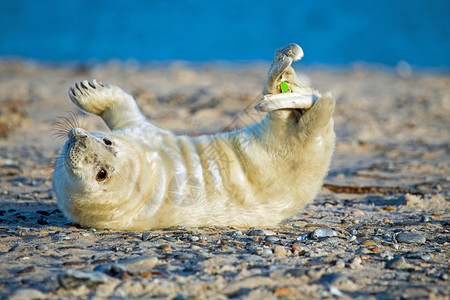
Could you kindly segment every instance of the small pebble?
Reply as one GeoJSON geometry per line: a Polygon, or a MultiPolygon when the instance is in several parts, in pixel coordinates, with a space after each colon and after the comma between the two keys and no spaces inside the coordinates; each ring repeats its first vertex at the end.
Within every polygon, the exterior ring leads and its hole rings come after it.
{"type": "Polygon", "coordinates": [[[272,249],[268,248],[263,248],[262,255],[272,255],[273,253],[272,249]]]}
{"type": "Polygon", "coordinates": [[[98,271],[114,277],[117,276],[117,275],[127,271],[127,269],[125,265],[124,264],[116,263],[111,263],[107,264],[97,265],[94,269],[94,271],[98,271]]]}
{"type": "Polygon", "coordinates": [[[170,246],[165,244],[161,245],[158,247],[158,248],[163,251],[170,251],[172,250],[170,246]]]}
{"type": "Polygon", "coordinates": [[[279,242],[280,240],[281,239],[275,236],[266,236],[265,239],[265,241],[272,243],[279,242]]]}
{"type": "Polygon", "coordinates": [[[309,269],[307,268],[297,268],[295,269],[290,269],[285,272],[293,277],[297,277],[296,278],[304,276],[308,276],[308,273],[309,269]]]}
{"type": "Polygon", "coordinates": [[[338,297],[342,297],[344,294],[337,288],[331,285],[330,284],[329,289],[330,293],[335,296],[338,297]]]}
{"type": "Polygon", "coordinates": [[[280,246],[276,246],[274,249],[274,254],[277,255],[284,256],[288,255],[288,251],[284,248],[286,247],[280,246]]]}
{"type": "Polygon", "coordinates": [[[38,224],[43,225],[48,225],[49,223],[47,218],[43,216],[40,216],[40,217],[37,222],[38,224]]]}
{"type": "Polygon", "coordinates": [[[263,260],[263,258],[257,255],[244,255],[239,257],[240,259],[249,263],[254,263],[259,262],[263,260]]]}
{"type": "Polygon", "coordinates": [[[292,244],[291,248],[291,252],[294,252],[292,253],[300,251],[300,249],[299,245],[294,243],[295,244],[292,244]]]}
{"type": "Polygon", "coordinates": [[[22,288],[17,290],[16,290],[13,295],[9,298],[7,299],[14,300],[34,299],[44,299],[46,298],[44,294],[40,291],[36,289],[26,288],[22,288]]]}
{"type": "Polygon", "coordinates": [[[175,242],[177,240],[175,238],[167,235],[164,235],[163,239],[164,239],[171,242],[175,242]]]}
{"type": "Polygon", "coordinates": [[[92,272],[88,273],[77,270],[69,269],[59,275],[58,279],[60,286],[66,289],[75,289],[81,287],[81,286],[92,287],[99,284],[108,283],[108,277],[106,274],[99,272],[92,272]]]}
{"type": "Polygon", "coordinates": [[[264,230],[260,229],[254,229],[250,230],[247,234],[247,235],[252,236],[265,236],[266,234],[264,230]]]}
{"type": "Polygon", "coordinates": [[[322,298],[329,298],[329,292],[325,290],[317,290],[316,292],[319,297],[322,298]]]}
{"type": "Polygon", "coordinates": [[[236,231],[231,232],[231,236],[236,237],[241,237],[243,235],[242,231],[238,230],[236,231]]]}
{"type": "Polygon", "coordinates": [[[46,245],[40,245],[36,246],[36,249],[42,251],[48,251],[49,249],[50,248],[46,245]]]}
{"type": "Polygon", "coordinates": [[[30,257],[28,256],[19,256],[15,259],[20,260],[30,260],[30,257]]]}
{"type": "Polygon", "coordinates": [[[304,234],[302,235],[298,237],[297,236],[297,241],[305,242],[307,240],[308,236],[308,234],[304,234]]]}
{"type": "Polygon", "coordinates": [[[426,238],[422,235],[413,233],[398,233],[393,236],[393,237],[397,242],[404,243],[412,243],[423,244],[426,242],[426,238]]]}
{"type": "Polygon", "coordinates": [[[264,250],[264,248],[260,247],[253,247],[249,249],[249,251],[250,253],[255,255],[259,255],[263,254],[264,250]]]}
{"type": "Polygon", "coordinates": [[[366,240],[362,242],[361,245],[366,246],[373,246],[377,244],[373,241],[371,240],[370,240],[366,240]]]}
{"type": "Polygon", "coordinates": [[[195,244],[192,244],[190,247],[190,249],[195,250],[202,250],[202,247],[199,246],[195,244]]]}
{"type": "Polygon", "coordinates": [[[338,233],[335,231],[329,228],[317,228],[311,233],[311,237],[314,239],[329,237],[334,237],[338,236],[338,233]]]}
{"type": "Polygon", "coordinates": [[[426,215],[422,215],[420,220],[423,224],[424,223],[430,222],[430,217],[426,215]]]}
{"type": "Polygon", "coordinates": [[[345,266],[345,261],[343,260],[338,260],[337,262],[336,260],[335,267],[338,268],[344,268],[345,266]]]}
{"type": "Polygon", "coordinates": [[[326,239],[327,243],[332,244],[340,242],[341,240],[337,238],[328,238],[326,239]]]}
{"type": "Polygon", "coordinates": [[[427,261],[431,260],[431,256],[428,254],[423,254],[422,256],[421,254],[421,259],[425,261],[427,261]]]}
{"type": "Polygon", "coordinates": [[[192,260],[195,256],[194,254],[190,253],[181,253],[177,255],[175,255],[176,260],[177,259],[182,260],[192,260]]]}
{"type": "Polygon", "coordinates": [[[349,233],[354,236],[358,233],[356,229],[352,229],[348,230],[349,233]]]}
{"type": "Polygon", "coordinates": [[[289,288],[285,287],[275,287],[274,291],[274,295],[275,294],[282,296],[287,296],[291,294],[291,290],[289,288]]]}
{"type": "Polygon", "coordinates": [[[407,263],[406,262],[405,258],[402,256],[400,256],[395,258],[391,260],[390,260],[385,264],[385,268],[392,269],[400,269],[405,267],[407,263]]]}
{"type": "Polygon", "coordinates": [[[347,276],[342,273],[329,273],[331,274],[326,274],[321,278],[321,282],[326,284],[335,285],[340,285],[344,283],[349,280],[348,276],[347,276]]]}
{"type": "Polygon", "coordinates": [[[151,268],[157,265],[159,262],[158,258],[153,256],[140,256],[142,257],[133,258],[129,258],[122,261],[120,263],[128,267],[133,266],[143,266],[151,268]]]}
{"type": "Polygon", "coordinates": [[[152,237],[150,232],[144,232],[141,237],[141,240],[144,241],[150,240],[152,237]]]}
{"type": "Polygon", "coordinates": [[[195,242],[199,240],[200,238],[197,236],[190,235],[188,238],[191,242],[195,242]]]}
{"type": "Polygon", "coordinates": [[[361,267],[361,265],[362,259],[358,256],[356,257],[354,257],[350,263],[350,265],[349,265],[351,269],[356,269],[361,267]]]}

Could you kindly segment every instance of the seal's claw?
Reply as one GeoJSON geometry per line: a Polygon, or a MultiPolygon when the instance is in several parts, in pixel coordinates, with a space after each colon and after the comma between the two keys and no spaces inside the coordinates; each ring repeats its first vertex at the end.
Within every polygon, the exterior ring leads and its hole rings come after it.
{"type": "MultiPolygon", "coordinates": [[[[80,87],[79,83],[75,83],[74,87],[77,89],[75,90],[78,90],[82,95],[83,93],[83,92],[81,88],[80,87]]],[[[74,95],[76,95],[75,93],[74,95]]]]}
{"type": "Polygon", "coordinates": [[[80,82],[81,87],[85,89],[86,91],[88,89],[87,85],[89,84],[87,80],[83,80],[85,81],[80,82]]]}

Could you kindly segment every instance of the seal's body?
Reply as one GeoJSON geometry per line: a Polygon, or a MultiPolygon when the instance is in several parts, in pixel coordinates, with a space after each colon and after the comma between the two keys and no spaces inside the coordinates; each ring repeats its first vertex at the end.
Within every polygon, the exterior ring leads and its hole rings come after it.
{"type": "Polygon", "coordinates": [[[290,216],[315,197],[327,172],[334,147],[335,139],[332,116],[335,104],[333,96],[329,93],[323,96],[299,82],[290,64],[299,57],[297,45],[293,44],[278,51],[264,88],[264,95],[268,95],[259,107],[268,112],[262,122],[231,133],[196,137],[178,136],[152,125],[141,113],[132,97],[117,86],[85,81],[75,84],[69,91],[70,98],[81,110],[101,116],[111,129],[111,133],[89,133],[79,127],[69,131],[69,138],[55,167],[53,183],[59,206],[70,219],[84,226],[122,230],[143,230],[181,225],[192,226],[204,226],[211,225],[244,227],[257,226],[271,226],[290,216]],[[292,95],[310,95],[314,103],[311,107],[304,107],[296,100],[282,102],[284,106],[280,107],[269,96],[279,94],[279,85],[281,81],[289,83],[292,95]]]}

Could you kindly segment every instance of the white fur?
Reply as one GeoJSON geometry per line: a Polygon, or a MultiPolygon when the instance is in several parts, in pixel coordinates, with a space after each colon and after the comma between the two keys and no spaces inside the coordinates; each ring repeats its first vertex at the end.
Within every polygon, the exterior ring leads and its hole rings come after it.
{"type": "Polygon", "coordinates": [[[85,81],[75,84],[69,91],[70,98],[82,110],[102,117],[111,130],[110,133],[91,134],[81,129],[73,129],[55,168],[53,184],[60,207],[70,219],[84,226],[122,230],[144,230],[178,225],[197,226],[213,225],[246,227],[251,226],[271,226],[290,216],[315,197],[327,172],[334,147],[335,138],[332,119],[335,102],[331,93],[322,95],[299,82],[290,64],[300,53],[295,44],[278,50],[263,92],[267,95],[279,93],[278,84],[283,81],[288,82],[293,93],[314,94],[317,99],[310,109],[305,111],[303,107],[292,107],[292,101],[285,107],[272,103],[268,103],[271,108],[262,122],[232,133],[192,138],[185,136],[179,137],[148,122],[139,110],[133,98],[117,86],[85,81]],[[101,169],[107,173],[107,178],[101,179],[101,169]],[[81,159],[71,161],[69,153],[81,159]]]}

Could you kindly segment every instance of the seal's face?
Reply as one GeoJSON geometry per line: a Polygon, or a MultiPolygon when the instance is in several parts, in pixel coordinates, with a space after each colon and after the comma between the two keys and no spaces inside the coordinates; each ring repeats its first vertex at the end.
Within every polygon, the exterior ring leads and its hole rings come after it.
{"type": "Polygon", "coordinates": [[[105,185],[112,180],[116,171],[114,166],[118,155],[117,140],[105,134],[95,133],[91,134],[80,128],[73,128],[68,135],[68,140],[64,148],[62,157],[65,169],[69,176],[74,177],[80,177],[83,182],[91,182],[84,188],[93,188],[95,191],[99,185],[105,185]]]}

